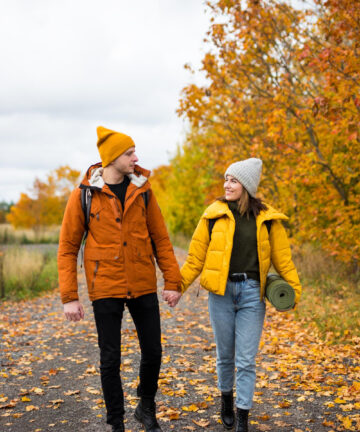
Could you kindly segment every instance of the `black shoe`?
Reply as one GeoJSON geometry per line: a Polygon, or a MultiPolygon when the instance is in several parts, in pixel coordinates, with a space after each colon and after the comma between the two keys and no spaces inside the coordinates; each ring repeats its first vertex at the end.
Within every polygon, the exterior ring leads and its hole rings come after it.
{"type": "Polygon", "coordinates": [[[112,425],[112,432],[125,432],[125,429],[124,424],[122,421],[121,423],[114,425],[112,425]]]}
{"type": "Polygon", "coordinates": [[[237,408],[237,415],[236,428],[236,432],[248,432],[248,416],[249,410],[242,410],[244,409],[237,408]]]}
{"type": "Polygon", "coordinates": [[[231,429],[234,427],[235,421],[235,415],[233,405],[233,393],[232,391],[230,392],[221,394],[221,421],[223,425],[226,429],[231,429]]]}
{"type": "Polygon", "coordinates": [[[156,407],[154,399],[142,398],[136,407],[134,415],[137,420],[142,423],[145,428],[145,432],[162,432],[162,431],[157,421],[156,416],[156,407]]]}

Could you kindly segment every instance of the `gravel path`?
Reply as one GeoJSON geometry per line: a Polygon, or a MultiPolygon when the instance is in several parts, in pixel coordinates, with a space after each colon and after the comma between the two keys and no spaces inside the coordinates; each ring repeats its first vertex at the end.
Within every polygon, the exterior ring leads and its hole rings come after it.
{"type": "MultiPolygon", "coordinates": [[[[32,301],[0,304],[0,432],[64,431],[111,431],[105,422],[105,412],[100,385],[97,339],[91,308],[83,283],[81,283],[81,297],[86,309],[85,319],[79,323],[64,322],[58,293],[54,292],[32,301]]],[[[250,419],[250,431],[303,432],[307,431],[356,430],[360,405],[359,390],[356,383],[360,381],[359,351],[354,347],[328,347],[320,341],[313,329],[304,329],[299,321],[294,321],[292,314],[279,314],[268,308],[264,334],[258,359],[258,376],[254,407],[250,419]]],[[[215,365],[215,348],[207,311],[207,293],[195,283],[174,310],[161,301],[163,340],[163,359],[158,396],[158,416],[164,431],[224,431],[219,421],[219,393],[216,386],[215,365]]],[[[126,310],[124,318],[122,372],[126,401],[126,432],[142,431],[132,416],[137,402],[136,393],[139,352],[136,334],[130,315],[126,310]]],[[[183,262],[186,254],[177,248],[178,261],[183,262]]],[[[159,276],[159,289],[163,281],[159,276]]]]}

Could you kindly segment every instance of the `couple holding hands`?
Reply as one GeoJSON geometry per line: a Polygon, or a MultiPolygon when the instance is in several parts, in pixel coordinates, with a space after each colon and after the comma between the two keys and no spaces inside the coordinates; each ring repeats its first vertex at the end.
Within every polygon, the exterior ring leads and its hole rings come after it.
{"type": "Polygon", "coordinates": [[[122,316],[126,304],[135,325],[141,350],[138,393],[140,399],[135,411],[135,417],[147,432],[158,432],[162,430],[156,418],[155,396],[157,391],[162,352],[159,308],[156,278],[155,259],[164,276],[163,298],[172,308],[177,304],[181,296],[201,273],[200,285],[209,291],[208,307],[216,344],[218,386],[221,393],[220,417],[224,427],[239,432],[248,431],[248,414],[252,404],[256,376],[255,363],[265,315],[265,284],[270,265],[295,289],[295,304],[301,295],[301,286],[291,255],[289,243],[281,221],[288,218],[256,197],[262,166],[261,159],[251,158],[233,163],[225,169],[224,195],[206,208],[194,232],[185,264],[179,269],[161,212],[148,180],[150,172],[138,166],[134,142],[129,136],[103,127],[97,127],[98,145],[101,162],[90,167],[80,185],[71,194],[67,204],[61,229],[58,254],[59,285],[65,316],[69,321],[78,321],[84,317],[84,309],[78,298],[77,267],[79,249],[84,245],[84,264],[88,290],[94,313],[100,351],[100,374],[107,414],[107,422],[114,432],[124,431],[124,397],[120,378],[122,316]],[[234,382],[236,390],[235,411],[233,394],[234,382]],[[271,228],[266,227],[267,221],[271,221],[271,228]]]}

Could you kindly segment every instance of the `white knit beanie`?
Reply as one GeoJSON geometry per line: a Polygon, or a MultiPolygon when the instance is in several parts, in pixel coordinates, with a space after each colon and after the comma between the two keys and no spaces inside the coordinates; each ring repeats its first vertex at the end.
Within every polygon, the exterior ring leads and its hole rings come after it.
{"type": "Polygon", "coordinates": [[[230,165],[227,169],[225,173],[225,180],[227,175],[231,175],[239,181],[252,197],[255,197],[256,193],[260,180],[262,168],[262,163],[261,159],[255,158],[250,158],[245,160],[236,162],[230,165]]]}

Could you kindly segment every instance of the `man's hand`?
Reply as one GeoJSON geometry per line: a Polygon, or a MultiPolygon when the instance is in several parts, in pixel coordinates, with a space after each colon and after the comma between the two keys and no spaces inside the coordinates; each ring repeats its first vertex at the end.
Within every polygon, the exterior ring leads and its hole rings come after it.
{"type": "Polygon", "coordinates": [[[167,304],[171,307],[175,307],[179,301],[182,295],[179,291],[164,290],[162,294],[163,299],[169,303],[167,304]]]}
{"type": "Polygon", "coordinates": [[[78,321],[84,318],[84,310],[82,304],[77,300],[70,302],[64,304],[64,314],[67,320],[72,321],[78,321]]]}

